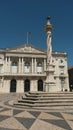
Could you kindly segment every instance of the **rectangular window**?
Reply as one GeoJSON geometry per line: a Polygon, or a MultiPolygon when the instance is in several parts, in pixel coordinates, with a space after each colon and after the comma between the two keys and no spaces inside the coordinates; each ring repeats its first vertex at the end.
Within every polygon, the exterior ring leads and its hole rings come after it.
{"type": "Polygon", "coordinates": [[[60,66],[60,74],[64,74],[64,66],[60,66]]]}
{"type": "Polygon", "coordinates": [[[0,66],[0,73],[2,73],[2,70],[3,66],[1,64],[0,66]]]}

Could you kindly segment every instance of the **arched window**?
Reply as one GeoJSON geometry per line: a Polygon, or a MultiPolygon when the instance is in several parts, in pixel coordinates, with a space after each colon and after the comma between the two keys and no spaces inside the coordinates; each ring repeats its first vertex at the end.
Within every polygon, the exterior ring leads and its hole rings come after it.
{"type": "Polygon", "coordinates": [[[43,91],[43,82],[40,78],[38,81],[38,91],[43,91]]]}
{"type": "Polygon", "coordinates": [[[30,90],[30,80],[28,79],[26,79],[24,83],[24,92],[29,92],[30,90]]]}
{"type": "Polygon", "coordinates": [[[12,73],[17,73],[18,68],[18,64],[17,61],[13,61],[11,65],[12,65],[11,71],[12,69],[12,73]]]}
{"type": "Polygon", "coordinates": [[[63,60],[61,58],[60,63],[63,63],[63,60]]]}
{"type": "Polygon", "coordinates": [[[37,64],[37,73],[42,73],[43,69],[42,64],[43,63],[39,62],[37,64]]]}
{"type": "Polygon", "coordinates": [[[25,62],[24,71],[25,73],[29,73],[30,71],[30,62],[25,62]]]}
{"type": "Polygon", "coordinates": [[[16,92],[16,80],[14,79],[12,79],[10,83],[10,92],[16,92]]]}

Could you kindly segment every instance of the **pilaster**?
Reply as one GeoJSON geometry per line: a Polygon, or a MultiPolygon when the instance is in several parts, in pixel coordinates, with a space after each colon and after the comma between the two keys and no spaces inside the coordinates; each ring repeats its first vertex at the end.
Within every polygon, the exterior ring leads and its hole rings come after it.
{"type": "Polygon", "coordinates": [[[33,72],[33,57],[32,59],[32,74],[33,72]]]}
{"type": "Polygon", "coordinates": [[[18,68],[18,72],[21,73],[21,58],[19,56],[18,68]]]}
{"type": "Polygon", "coordinates": [[[36,57],[35,59],[35,74],[36,72],[36,57]]]}
{"type": "Polygon", "coordinates": [[[22,71],[20,72],[24,73],[24,65],[23,56],[22,58],[22,71]]]}
{"type": "Polygon", "coordinates": [[[23,93],[24,91],[24,81],[22,80],[17,80],[17,84],[16,93],[23,93]]]}
{"type": "Polygon", "coordinates": [[[11,70],[11,64],[10,57],[8,57],[8,61],[9,67],[8,65],[9,71],[10,74],[11,70]]]}
{"type": "Polygon", "coordinates": [[[46,71],[46,59],[44,59],[44,71],[46,71]]]}
{"type": "Polygon", "coordinates": [[[8,70],[7,63],[7,57],[5,57],[4,66],[4,72],[5,74],[8,70]]]}

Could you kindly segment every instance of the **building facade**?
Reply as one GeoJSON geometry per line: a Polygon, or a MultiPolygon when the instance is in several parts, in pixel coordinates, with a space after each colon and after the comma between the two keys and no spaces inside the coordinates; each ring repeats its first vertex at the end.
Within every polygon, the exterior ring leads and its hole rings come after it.
{"type": "Polygon", "coordinates": [[[67,68],[67,54],[65,53],[56,52],[52,52],[51,37],[51,32],[53,28],[53,27],[50,23],[50,19],[48,16],[47,20],[47,24],[45,25],[45,29],[47,36],[47,50],[45,51],[43,51],[29,44],[25,44],[22,46],[21,46],[14,48],[8,49],[10,48],[2,49],[0,51],[0,93],[8,93],[12,92],[21,93],[32,91],[36,91],[51,92],[56,92],[65,91],[65,90],[69,91],[68,73],[67,68]]]}

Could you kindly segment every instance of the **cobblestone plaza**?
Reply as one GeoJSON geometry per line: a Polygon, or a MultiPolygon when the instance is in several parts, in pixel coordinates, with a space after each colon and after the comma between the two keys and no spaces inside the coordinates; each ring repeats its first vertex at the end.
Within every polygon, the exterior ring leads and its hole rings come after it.
{"type": "Polygon", "coordinates": [[[54,110],[41,110],[31,109],[27,109],[19,107],[14,107],[16,106],[12,105],[14,101],[21,97],[21,95],[19,94],[1,94],[0,97],[0,130],[35,130],[33,129],[38,130],[72,130],[73,128],[73,110],[66,110],[68,111],[64,110],[62,111],[54,110]]]}

